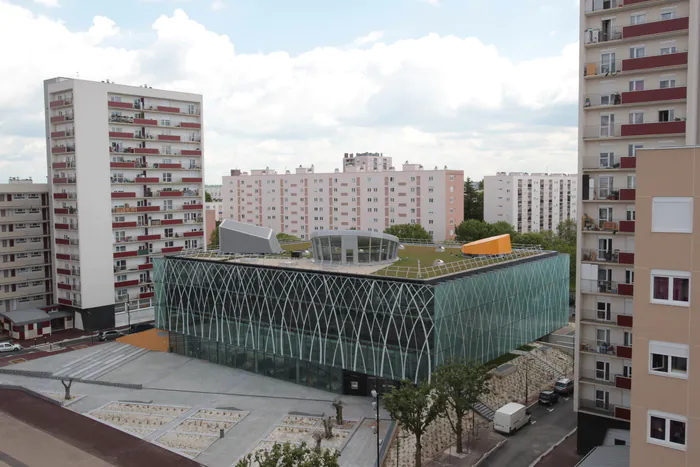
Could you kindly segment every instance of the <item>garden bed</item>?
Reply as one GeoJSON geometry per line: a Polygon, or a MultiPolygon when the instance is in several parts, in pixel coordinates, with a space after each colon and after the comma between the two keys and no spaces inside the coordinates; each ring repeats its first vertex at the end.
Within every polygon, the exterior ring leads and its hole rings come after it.
{"type": "Polygon", "coordinates": [[[140,413],[149,415],[168,416],[175,418],[190,410],[190,407],[176,406],[159,405],[136,403],[112,402],[101,408],[100,410],[107,411],[131,413],[140,413]]]}
{"type": "Polygon", "coordinates": [[[250,413],[246,411],[238,411],[219,409],[201,409],[190,417],[192,419],[198,419],[211,420],[224,421],[236,423],[240,421],[250,413]]]}
{"type": "Polygon", "coordinates": [[[156,442],[170,449],[178,451],[197,451],[201,452],[207,448],[218,439],[218,436],[206,435],[204,434],[182,433],[171,431],[157,438],[156,442]]]}
{"type": "Polygon", "coordinates": [[[218,436],[222,428],[226,432],[232,428],[235,423],[229,422],[208,420],[196,419],[192,419],[191,418],[183,421],[171,430],[173,432],[198,433],[218,436]]]}

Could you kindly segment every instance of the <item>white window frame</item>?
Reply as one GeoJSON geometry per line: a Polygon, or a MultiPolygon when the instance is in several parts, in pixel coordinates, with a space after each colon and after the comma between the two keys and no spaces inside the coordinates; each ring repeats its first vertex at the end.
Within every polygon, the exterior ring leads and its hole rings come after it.
{"type": "Polygon", "coordinates": [[[688,421],[686,417],[654,410],[648,410],[647,415],[647,426],[646,430],[647,436],[647,443],[661,446],[682,451],[687,451],[687,441],[688,421]],[[670,429],[670,421],[677,421],[685,424],[686,428],[685,444],[680,444],[669,441],[670,429]],[[651,416],[665,419],[666,421],[665,427],[666,439],[662,440],[657,439],[650,436],[651,424],[651,416]]]}
{"type": "Polygon", "coordinates": [[[689,354],[689,346],[686,344],[681,344],[650,340],[649,342],[648,365],[648,374],[681,379],[688,379],[688,373],[690,369],[689,354]],[[666,356],[668,359],[666,371],[652,368],[652,354],[666,356]],[[673,371],[672,358],[684,358],[686,361],[686,372],[673,371]]]}
{"type": "Polygon", "coordinates": [[[630,15],[630,25],[636,25],[645,24],[646,22],[646,12],[637,12],[630,15]]]}
{"type": "Polygon", "coordinates": [[[667,78],[660,79],[659,83],[659,87],[660,89],[664,89],[675,88],[676,86],[676,79],[674,78],[669,78],[671,77],[667,78]],[[666,83],[665,85],[663,84],[666,83]]]}
{"type": "Polygon", "coordinates": [[[693,233],[693,222],[694,214],[693,197],[652,197],[652,233],[693,233]],[[665,227],[661,227],[655,226],[654,218],[654,214],[658,209],[658,212],[663,212],[667,209],[663,204],[675,203],[678,204],[683,203],[688,204],[690,220],[690,228],[677,228],[669,229],[665,227]]]}
{"type": "Polygon", "coordinates": [[[630,59],[642,58],[646,57],[646,49],[645,45],[634,45],[636,46],[631,46],[629,47],[630,53],[630,59]]]}
{"type": "Polygon", "coordinates": [[[691,273],[686,271],[675,271],[669,270],[651,269],[650,296],[650,303],[657,304],[684,307],[689,307],[692,299],[691,295],[692,291],[692,282],[691,273]],[[675,278],[682,279],[688,279],[689,282],[688,287],[688,302],[676,301],[670,298],[673,290],[673,283],[675,278]],[[667,299],[658,299],[654,298],[654,277],[656,276],[669,277],[669,294],[667,299]]]}
{"type": "Polygon", "coordinates": [[[644,79],[638,78],[634,79],[629,80],[629,90],[630,92],[635,91],[643,91],[644,89],[644,79]]]}

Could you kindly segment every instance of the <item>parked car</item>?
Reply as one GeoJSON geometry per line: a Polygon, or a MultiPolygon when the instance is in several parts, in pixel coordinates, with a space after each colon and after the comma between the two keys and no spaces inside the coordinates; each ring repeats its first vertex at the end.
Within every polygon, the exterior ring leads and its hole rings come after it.
{"type": "Polygon", "coordinates": [[[108,331],[104,331],[99,334],[98,339],[101,341],[113,340],[124,335],[122,332],[115,330],[110,330],[108,331]]]}
{"type": "Polygon", "coordinates": [[[566,396],[573,394],[574,390],[574,381],[570,379],[566,378],[562,378],[555,383],[554,388],[554,392],[561,395],[566,396]]]}
{"type": "Polygon", "coordinates": [[[0,352],[9,352],[18,351],[22,349],[22,347],[18,344],[14,344],[10,342],[4,342],[0,343],[0,352]]]}
{"type": "Polygon", "coordinates": [[[155,327],[153,323],[139,323],[131,326],[130,331],[130,333],[137,333],[152,329],[155,327]]]}
{"type": "Polygon", "coordinates": [[[538,400],[539,404],[546,405],[550,406],[558,402],[559,397],[557,393],[552,390],[547,390],[540,392],[538,400]]]}
{"type": "Polygon", "coordinates": [[[493,430],[506,434],[512,434],[525,425],[531,423],[531,413],[524,405],[516,403],[509,403],[495,411],[493,422],[493,430]]]}

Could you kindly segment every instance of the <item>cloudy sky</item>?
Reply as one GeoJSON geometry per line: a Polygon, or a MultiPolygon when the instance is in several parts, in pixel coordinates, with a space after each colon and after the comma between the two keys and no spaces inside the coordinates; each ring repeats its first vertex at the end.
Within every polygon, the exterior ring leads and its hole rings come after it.
{"type": "Polygon", "coordinates": [[[314,164],[318,172],[338,169],[343,152],[380,152],[393,157],[396,165],[412,162],[463,169],[468,177],[477,178],[500,171],[576,172],[576,129],[578,8],[576,0],[351,0],[0,0],[0,183],[10,176],[31,176],[38,181],[46,181],[43,100],[43,79],[58,76],[73,77],[201,93],[205,100],[205,158],[208,183],[219,183],[230,168],[284,168],[314,164]]]}

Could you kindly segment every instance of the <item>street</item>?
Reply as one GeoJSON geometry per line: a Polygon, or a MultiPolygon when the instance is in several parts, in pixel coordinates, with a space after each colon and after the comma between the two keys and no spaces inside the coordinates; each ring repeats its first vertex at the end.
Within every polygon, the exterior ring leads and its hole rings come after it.
{"type": "Polygon", "coordinates": [[[573,409],[573,397],[561,398],[558,404],[551,408],[539,405],[532,406],[532,424],[524,427],[513,435],[508,437],[508,441],[481,464],[480,467],[527,467],[543,453],[574,429],[577,422],[576,415],[573,409]]]}

